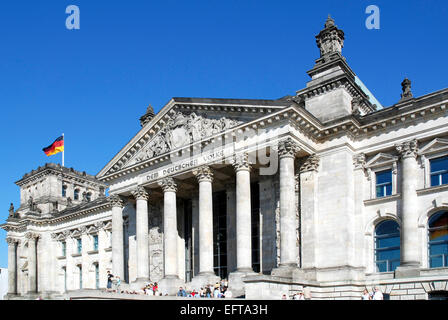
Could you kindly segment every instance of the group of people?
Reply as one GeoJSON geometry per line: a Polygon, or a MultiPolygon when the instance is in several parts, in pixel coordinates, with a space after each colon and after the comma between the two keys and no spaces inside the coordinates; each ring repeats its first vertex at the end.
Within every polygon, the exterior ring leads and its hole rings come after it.
{"type": "Polygon", "coordinates": [[[108,292],[112,292],[121,293],[121,280],[119,276],[115,276],[108,271],[107,272],[107,287],[106,291],[108,292]]]}
{"type": "Polygon", "coordinates": [[[218,282],[216,282],[214,286],[210,284],[200,288],[200,290],[194,289],[188,292],[182,287],[180,287],[177,296],[181,297],[204,298],[232,298],[232,293],[228,286],[228,281],[225,279],[218,282]]]}
{"type": "Polygon", "coordinates": [[[367,288],[365,288],[362,294],[361,299],[362,300],[382,300],[384,299],[383,294],[379,289],[378,287],[374,287],[372,292],[370,294],[367,288]]]}
{"type": "MultiPolygon", "coordinates": [[[[293,300],[311,300],[311,291],[309,287],[305,286],[303,287],[303,291],[300,291],[294,294],[291,298],[293,300]]],[[[287,295],[283,293],[282,298],[283,300],[287,300],[289,299],[287,295]]]]}

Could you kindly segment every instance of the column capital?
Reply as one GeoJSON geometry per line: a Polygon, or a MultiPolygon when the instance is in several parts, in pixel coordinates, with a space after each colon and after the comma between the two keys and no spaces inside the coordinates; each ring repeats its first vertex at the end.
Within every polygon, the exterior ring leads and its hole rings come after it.
{"type": "Polygon", "coordinates": [[[353,156],[353,164],[355,168],[355,170],[358,169],[365,169],[366,161],[366,156],[364,153],[360,153],[353,156]]]}
{"type": "Polygon", "coordinates": [[[20,243],[19,242],[19,240],[14,238],[8,237],[7,236],[6,241],[9,244],[7,245],[12,245],[20,243]]]}
{"type": "Polygon", "coordinates": [[[158,181],[158,185],[163,189],[163,192],[177,192],[177,185],[173,178],[169,177],[163,179],[158,181]]]}
{"type": "Polygon", "coordinates": [[[147,201],[149,198],[149,194],[146,189],[142,186],[139,186],[131,192],[135,199],[138,200],[143,200],[147,201]]]}
{"type": "Polygon", "coordinates": [[[243,170],[250,171],[251,169],[251,165],[249,162],[249,156],[247,152],[246,152],[239,154],[235,154],[233,158],[232,164],[236,172],[243,170]]]}
{"type": "Polygon", "coordinates": [[[201,166],[192,171],[194,175],[195,175],[198,180],[198,182],[202,182],[206,181],[211,182],[213,181],[213,173],[209,166],[201,166]]]}
{"type": "Polygon", "coordinates": [[[288,139],[283,140],[278,143],[278,153],[280,158],[287,157],[291,157],[295,158],[295,157],[297,153],[300,149],[297,143],[291,138],[286,138],[288,139]]]}
{"type": "Polygon", "coordinates": [[[112,195],[109,197],[109,201],[112,207],[116,207],[123,208],[124,206],[124,202],[120,196],[118,195],[112,195]]]}
{"type": "Polygon", "coordinates": [[[40,234],[32,232],[29,232],[25,234],[25,238],[29,240],[36,240],[40,238],[41,237],[40,234]]]}
{"type": "Polygon", "coordinates": [[[397,151],[400,155],[402,159],[409,158],[415,158],[417,157],[418,147],[418,143],[416,139],[411,140],[403,142],[404,143],[396,144],[395,146],[397,151]]]}
{"type": "Polygon", "coordinates": [[[314,171],[318,171],[320,159],[316,154],[312,154],[307,158],[300,168],[300,172],[302,173],[305,172],[314,171]]]}

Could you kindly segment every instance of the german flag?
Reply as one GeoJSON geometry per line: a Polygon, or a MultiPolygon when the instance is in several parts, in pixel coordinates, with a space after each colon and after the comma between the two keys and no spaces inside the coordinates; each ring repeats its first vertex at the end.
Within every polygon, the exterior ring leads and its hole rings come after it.
{"type": "Polygon", "coordinates": [[[43,150],[47,156],[50,156],[64,151],[64,136],[61,136],[55,140],[51,145],[45,148],[43,148],[43,150]]]}

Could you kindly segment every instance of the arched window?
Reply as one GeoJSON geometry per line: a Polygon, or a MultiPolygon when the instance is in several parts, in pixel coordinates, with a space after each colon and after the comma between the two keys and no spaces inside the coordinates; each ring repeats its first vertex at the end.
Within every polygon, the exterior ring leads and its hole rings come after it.
{"type": "Polygon", "coordinates": [[[448,267],[448,211],[440,211],[431,216],[428,222],[429,251],[429,260],[430,268],[444,267],[448,267]]]}
{"type": "Polygon", "coordinates": [[[399,227],[398,223],[392,220],[387,220],[378,224],[375,229],[375,260],[377,272],[390,272],[395,270],[400,263],[400,234],[399,227]]]}
{"type": "Polygon", "coordinates": [[[80,190],[79,189],[75,189],[74,192],[74,200],[79,200],[79,194],[80,190]]]}
{"type": "Polygon", "coordinates": [[[62,187],[62,197],[66,198],[64,197],[66,197],[67,187],[68,186],[64,185],[62,187]]]}

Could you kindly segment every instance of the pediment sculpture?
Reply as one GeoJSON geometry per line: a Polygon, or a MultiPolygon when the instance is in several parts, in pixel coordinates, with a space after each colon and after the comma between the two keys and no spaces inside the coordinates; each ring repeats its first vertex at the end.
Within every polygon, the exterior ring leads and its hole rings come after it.
{"type": "Polygon", "coordinates": [[[135,158],[134,163],[143,161],[165,153],[171,150],[181,147],[208,137],[238,125],[243,122],[223,117],[219,119],[212,119],[203,117],[194,113],[186,115],[181,112],[176,112],[166,124],[140,153],[135,158]]]}

